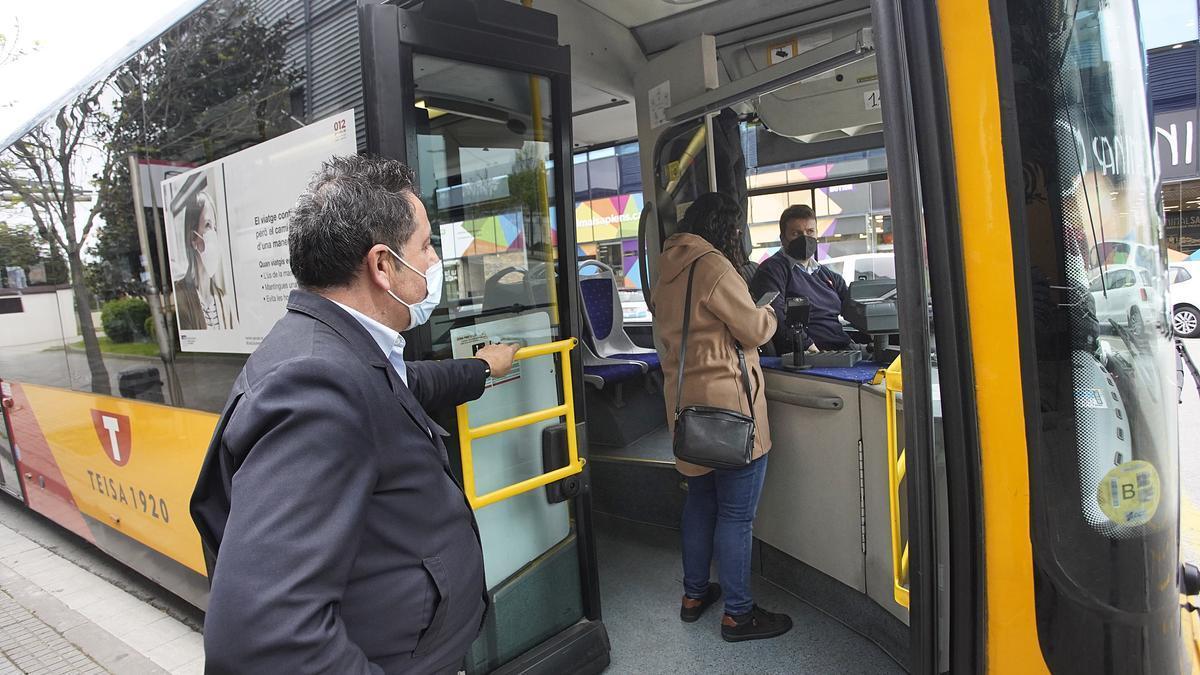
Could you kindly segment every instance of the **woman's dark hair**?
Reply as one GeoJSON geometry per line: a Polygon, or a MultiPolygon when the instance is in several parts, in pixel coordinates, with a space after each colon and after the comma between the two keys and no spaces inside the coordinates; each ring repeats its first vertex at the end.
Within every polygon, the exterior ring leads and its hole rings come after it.
{"type": "Polygon", "coordinates": [[[741,208],[734,199],[721,193],[711,192],[700,195],[687,209],[680,224],[680,231],[702,237],[725,256],[738,269],[748,261],[743,245],[743,240],[739,229],[742,217],[741,208]]]}
{"type": "Polygon", "coordinates": [[[200,195],[207,187],[207,177],[201,177],[195,186],[194,191],[186,203],[183,216],[183,227],[184,251],[188,262],[187,275],[194,283],[199,284],[200,280],[196,272],[199,255],[193,244],[194,236],[202,236],[200,217],[203,210],[200,203],[200,195]]]}

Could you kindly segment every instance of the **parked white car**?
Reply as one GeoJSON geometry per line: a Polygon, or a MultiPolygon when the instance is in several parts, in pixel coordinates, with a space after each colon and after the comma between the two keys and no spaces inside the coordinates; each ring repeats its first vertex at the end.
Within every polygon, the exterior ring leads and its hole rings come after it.
{"type": "Polygon", "coordinates": [[[822,265],[830,271],[841,275],[848,285],[858,280],[882,278],[895,279],[895,265],[894,254],[890,252],[881,253],[855,254],[830,258],[820,261],[822,265]]]}
{"type": "Polygon", "coordinates": [[[1149,325],[1153,327],[1159,323],[1155,309],[1155,292],[1149,275],[1146,270],[1134,265],[1106,265],[1092,280],[1089,289],[1095,302],[1097,319],[1102,328],[1108,326],[1110,321],[1126,326],[1133,335],[1141,335],[1149,325]]]}
{"type": "Polygon", "coordinates": [[[648,323],[652,322],[652,317],[649,311],[641,289],[622,289],[619,291],[623,314],[623,320],[625,324],[638,323],[648,323]]]}
{"type": "Polygon", "coordinates": [[[1192,261],[1171,262],[1168,267],[1168,278],[1170,282],[1169,296],[1173,313],[1173,328],[1176,335],[1189,338],[1200,337],[1200,262],[1192,261]]]}
{"type": "Polygon", "coordinates": [[[1104,241],[1096,245],[1093,253],[1092,264],[1101,264],[1111,268],[1126,265],[1140,268],[1148,272],[1152,272],[1157,269],[1158,249],[1141,243],[1126,241],[1104,241]]]}

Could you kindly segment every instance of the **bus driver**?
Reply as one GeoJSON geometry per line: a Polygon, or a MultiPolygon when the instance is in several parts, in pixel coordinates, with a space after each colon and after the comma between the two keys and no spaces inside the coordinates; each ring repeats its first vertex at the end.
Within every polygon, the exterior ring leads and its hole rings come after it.
{"type": "Polygon", "coordinates": [[[784,210],[779,220],[781,249],[761,264],[751,283],[751,294],[757,298],[769,292],[777,292],[778,296],[771,302],[778,320],[778,327],[773,343],[779,355],[791,351],[785,319],[787,298],[804,297],[812,304],[807,329],[808,343],[802,346],[810,351],[846,349],[852,342],[838,318],[843,304],[849,297],[849,289],[841,275],[831,272],[817,262],[816,218],[812,208],[807,205],[794,205],[784,210]]]}

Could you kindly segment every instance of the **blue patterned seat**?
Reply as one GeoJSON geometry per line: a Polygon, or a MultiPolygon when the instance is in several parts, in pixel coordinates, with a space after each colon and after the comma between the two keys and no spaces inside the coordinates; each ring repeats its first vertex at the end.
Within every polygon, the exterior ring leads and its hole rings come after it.
{"type": "Polygon", "coordinates": [[[661,362],[655,350],[637,346],[624,330],[622,309],[614,274],[610,266],[589,259],[579,263],[580,279],[579,285],[585,323],[588,332],[587,341],[598,357],[643,364],[643,370],[647,372],[661,371],[661,362]],[[587,268],[594,268],[595,272],[583,273],[587,268]]]}
{"type": "Polygon", "coordinates": [[[589,342],[585,341],[582,346],[584,378],[585,382],[601,389],[608,385],[618,385],[629,381],[640,380],[645,372],[645,365],[639,362],[622,361],[596,356],[591,347],[589,342]]]}

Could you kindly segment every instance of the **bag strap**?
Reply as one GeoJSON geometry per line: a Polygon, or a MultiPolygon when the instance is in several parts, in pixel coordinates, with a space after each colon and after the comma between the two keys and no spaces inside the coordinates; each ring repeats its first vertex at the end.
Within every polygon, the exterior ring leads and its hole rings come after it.
{"type": "MultiPolygon", "coordinates": [[[[677,381],[677,397],[675,409],[675,415],[677,419],[680,412],[686,360],[686,348],[692,310],[692,294],[697,258],[690,266],[685,297],[684,316],[681,341],[679,371],[677,381]]],[[[754,404],[744,351],[741,345],[735,339],[734,343],[738,356],[741,377],[752,419],[755,419],[754,404]]]]}
{"type": "Polygon", "coordinates": [[[686,290],[680,351],[679,368],[677,383],[677,397],[675,409],[675,414],[677,418],[680,412],[686,360],[686,349],[690,323],[693,285],[696,261],[693,261],[690,266],[686,290]]]}
{"type": "Polygon", "coordinates": [[[738,354],[741,377],[746,395],[751,418],[756,422],[754,407],[754,400],[752,396],[750,382],[743,348],[735,340],[735,346],[738,354]]]}

